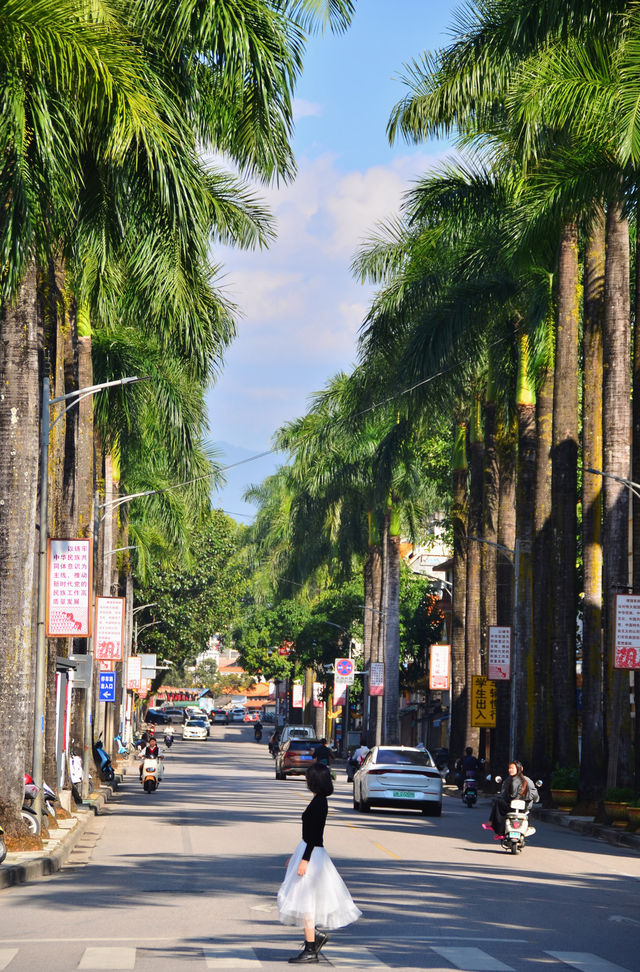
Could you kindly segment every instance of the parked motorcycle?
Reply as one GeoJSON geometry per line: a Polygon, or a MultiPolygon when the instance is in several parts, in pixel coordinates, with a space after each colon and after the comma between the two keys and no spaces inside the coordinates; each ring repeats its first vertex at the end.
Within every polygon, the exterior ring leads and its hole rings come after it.
{"type": "Polygon", "coordinates": [[[110,758],[103,745],[100,738],[93,744],[93,751],[97,766],[104,781],[109,782],[114,780],[115,774],[110,758]]]}
{"type": "Polygon", "coordinates": [[[159,783],[163,776],[162,763],[162,755],[156,758],[148,757],[144,758],[142,766],[141,781],[143,788],[147,793],[151,793],[155,791],[159,785],[159,783]]]}
{"type": "Polygon", "coordinates": [[[468,771],[463,782],[461,794],[462,800],[468,808],[472,808],[477,801],[478,793],[478,783],[475,775],[472,771],[468,771]]]}
{"type": "Polygon", "coordinates": [[[7,853],[7,849],[6,845],[4,841],[4,830],[0,824],[0,864],[5,860],[7,853]]]}
{"type": "Polygon", "coordinates": [[[23,805],[21,809],[21,816],[30,833],[34,836],[39,836],[41,829],[41,822],[38,817],[33,808],[33,802],[39,791],[39,787],[36,786],[29,774],[24,774],[24,790],[23,805]]]}
{"type": "Polygon", "coordinates": [[[114,738],[118,748],[118,755],[128,759],[132,754],[132,748],[127,744],[123,741],[121,734],[117,734],[114,738]]]}

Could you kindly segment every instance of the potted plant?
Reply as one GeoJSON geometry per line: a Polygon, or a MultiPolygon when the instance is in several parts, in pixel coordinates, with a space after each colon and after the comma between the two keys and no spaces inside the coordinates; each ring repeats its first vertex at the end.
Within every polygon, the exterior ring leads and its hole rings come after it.
{"type": "Polygon", "coordinates": [[[611,787],[605,792],[604,808],[608,821],[615,827],[625,827],[628,821],[627,810],[629,802],[633,801],[635,796],[633,789],[626,787],[611,787]]]}
{"type": "Polygon", "coordinates": [[[627,810],[627,814],[629,825],[629,829],[634,831],[640,829],[640,798],[628,804],[627,810]]]}
{"type": "Polygon", "coordinates": [[[558,809],[562,812],[570,812],[574,807],[578,798],[579,770],[577,767],[562,767],[558,765],[551,773],[550,784],[552,797],[558,809]]]}

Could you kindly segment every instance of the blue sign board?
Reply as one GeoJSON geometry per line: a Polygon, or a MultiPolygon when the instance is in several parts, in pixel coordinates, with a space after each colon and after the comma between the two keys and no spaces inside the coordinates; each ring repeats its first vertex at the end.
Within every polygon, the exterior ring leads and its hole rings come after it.
{"type": "Polygon", "coordinates": [[[116,672],[101,672],[99,675],[99,701],[114,702],[116,701],[116,672]]]}

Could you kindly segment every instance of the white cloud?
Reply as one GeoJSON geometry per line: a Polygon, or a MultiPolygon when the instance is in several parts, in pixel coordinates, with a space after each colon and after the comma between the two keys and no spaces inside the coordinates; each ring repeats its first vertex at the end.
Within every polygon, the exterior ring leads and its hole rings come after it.
{"type": "Polygon", "coordinates": [[[293,112],[294,120],[298,122],[301,118],[308,117],[320,117],[323,113],[323,107],[321,104],[308,101],[304,99],[294,98],[293,103],[293,112]]]}

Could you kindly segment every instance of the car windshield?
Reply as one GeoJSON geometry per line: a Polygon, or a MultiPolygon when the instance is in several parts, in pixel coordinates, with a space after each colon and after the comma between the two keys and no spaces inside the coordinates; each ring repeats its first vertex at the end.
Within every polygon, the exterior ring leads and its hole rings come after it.
{"type": "Polygon", "coordinates": [[[194,726],[203,728],[207,727],[205,721],[201,719],[189,719],[186,724],[188,726],[194,727],[194,726]]]}
{"type": "Polygon", "coordinates": [[[431,756],[427,751],[417,750],[378,749],[376,763],[422,766],[434,767],[435,765],[431,756]]]}

